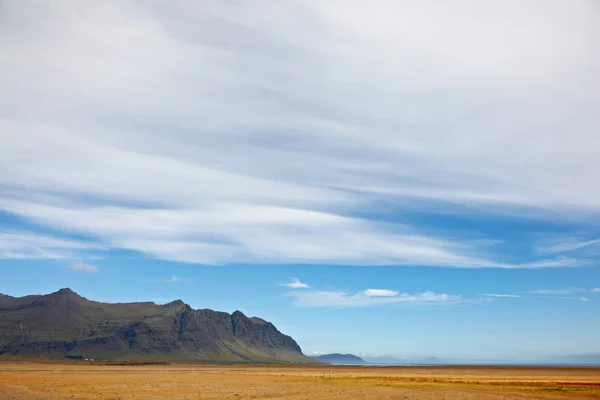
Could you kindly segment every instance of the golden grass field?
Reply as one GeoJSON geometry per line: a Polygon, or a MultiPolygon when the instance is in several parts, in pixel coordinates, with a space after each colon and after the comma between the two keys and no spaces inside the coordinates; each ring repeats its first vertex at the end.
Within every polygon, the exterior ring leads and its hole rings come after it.
{"type": "Polygon", "coordinates": [[[167,399],[181,400],[186,399],[328,399],[332,400],[365,399],[375,400],[392,399],[437,400],[480,399],[510,400],[518,399],[600,399],[600,367],[489,367],[485,366],[419,367],[356,367],[334,366],[116,366],[58,364],[0,363],[0,400],[102,399],[137,399],[144,400],[167,399]]]}

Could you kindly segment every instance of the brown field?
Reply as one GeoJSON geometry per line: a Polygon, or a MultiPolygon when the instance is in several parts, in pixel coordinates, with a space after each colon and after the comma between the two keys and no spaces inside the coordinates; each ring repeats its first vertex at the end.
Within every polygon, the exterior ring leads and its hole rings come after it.
{"type": "Polygon", "coordinates": [[[188,399],[329,399],[333,400],[350,399],[407,399],[424,400],[493,399],[497,400],[526,399],[600,399],[600,367],[504,367],[482,366],[422,367],[263,366],[114,366],[59,364],[0,363],[0,400],[112,399],[138,399],[142,400],[167,399],[179,400],[188,399]]]}

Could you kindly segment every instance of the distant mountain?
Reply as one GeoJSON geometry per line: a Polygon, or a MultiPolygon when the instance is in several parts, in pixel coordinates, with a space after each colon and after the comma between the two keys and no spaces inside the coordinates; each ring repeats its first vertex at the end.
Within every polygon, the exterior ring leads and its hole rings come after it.
{"type": "Polygon", "coordinates": [[[153,360],[187,362],[257,362],[308,363],[313,361],[302,354],[300,346],[290,337],[279,332],[273,324],[257,317],[249,318],[239,311],[230,314],[207,309],[195,310],[180,300],[163,305],[150,302],[109,304],[87,300],[69,289],[63,289],[47,295],[36,295],[17,298],[0,294],[0,356],[32,356],[59,359],[67,356],[117,361],[153,360]]]}
{"type": "Polygon", "coordinates": [[[359,357],[355,355],[349,354],[343,354],[336,353],[332,354],[329,354],[311,357],[313,359],[320,362],[330,364],[366,364],[366,361],[359,357]]]}

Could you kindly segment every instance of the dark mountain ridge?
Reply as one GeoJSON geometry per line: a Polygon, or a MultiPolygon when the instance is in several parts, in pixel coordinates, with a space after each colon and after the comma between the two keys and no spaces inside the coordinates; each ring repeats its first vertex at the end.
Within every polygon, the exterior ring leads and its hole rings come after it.
{"type": "Polygon", "coordinates": [[[69,289],[62,289],[57,292],[46,295],[15,297],[0,295],[0,356],[29,356],[59,359],[68,356],[79,356],[93,359],[123,361],[136,360],[160,360],[186,362],[311,362],[309,358],[303,355],[300,346],[289,336],[283,334],[271,323],[256,317],[248,318],[239,310],[231,314],[205,309],[195,310],[180,300],[161,305],[150,302],[110,304],[88,300],[69,289]]]}

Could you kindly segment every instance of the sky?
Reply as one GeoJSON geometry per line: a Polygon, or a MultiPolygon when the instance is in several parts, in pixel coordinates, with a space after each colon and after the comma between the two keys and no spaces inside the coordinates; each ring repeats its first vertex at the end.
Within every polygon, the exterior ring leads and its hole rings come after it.
{"type": "Polygon", "coordinates": [[[582,360],[600,356],[600,184],[597,177],[600,170],[600,3],[592,0],[422,1],[357,0],[225,1],[22,1],[0,1],[0,293],[18,296],[69,287],[87,298],[102,301],[184,301],[193,307],[242,312],[267,319],[298,341],[306,354],[342,352],[374,357],[530,360],[582,360]]]}

